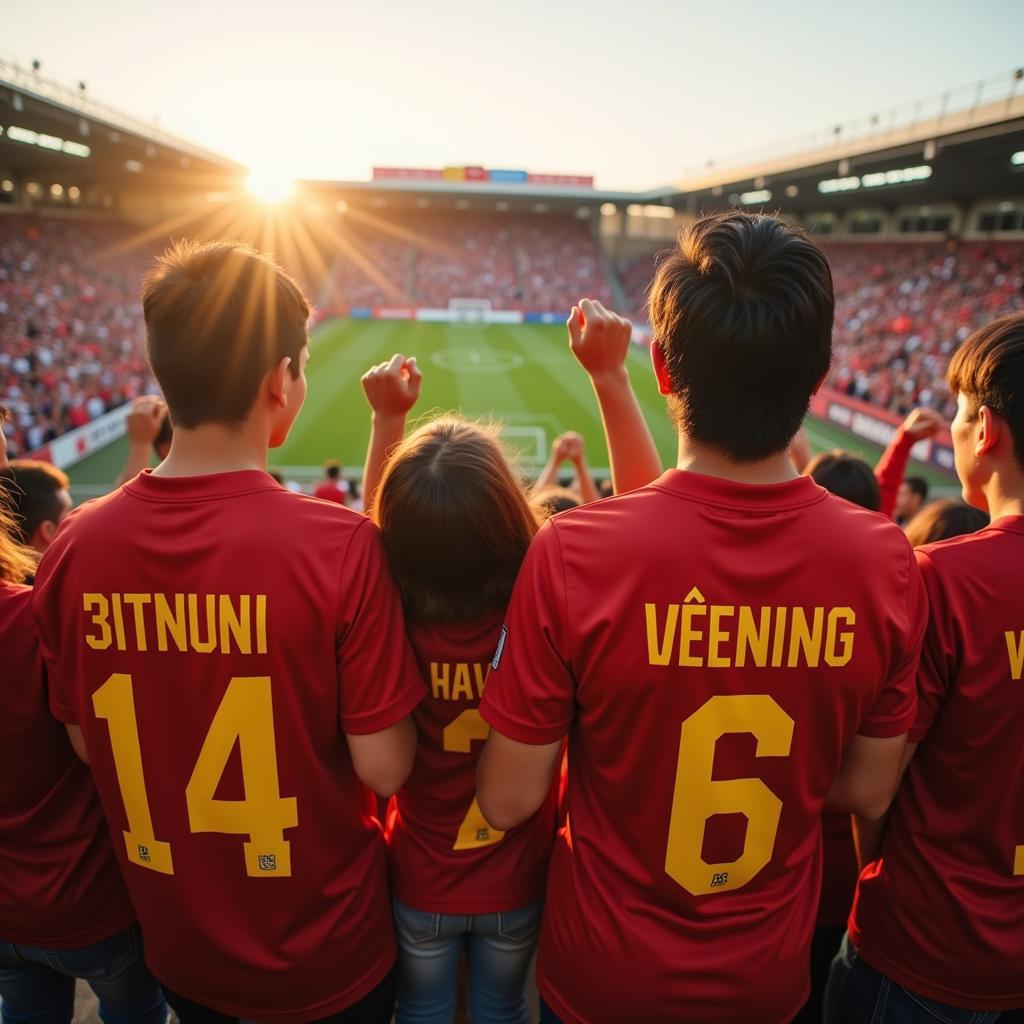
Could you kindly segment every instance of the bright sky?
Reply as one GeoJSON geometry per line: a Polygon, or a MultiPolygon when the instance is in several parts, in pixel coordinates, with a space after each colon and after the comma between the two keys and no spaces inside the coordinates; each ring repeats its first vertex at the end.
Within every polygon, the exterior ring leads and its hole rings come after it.
{"type": "Polygon", "coordinates": [[[704,0],[507,0],[502,4],[457,0],[182,0],[127,4],[120,0],[34,0],[31,4],[0,0],[0,51],[26,65],[38,57],[46,74],[68,85],[84,78],[93,97],[142,117],[254,167],[298,177],[366,179],[373,165],[437,167],[463,163],[546,172],[595,174],[601,187],[634,189],[666,184],[693,164],[879,111],[1024,64],[1024,0],[704,0]]]}

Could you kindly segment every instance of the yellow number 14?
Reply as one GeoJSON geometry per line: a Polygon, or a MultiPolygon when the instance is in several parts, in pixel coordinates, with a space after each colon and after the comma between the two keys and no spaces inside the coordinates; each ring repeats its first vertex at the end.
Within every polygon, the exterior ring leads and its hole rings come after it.
{"type": "MultiPolygon", "coordinates": [[[[270,676],[232,677],[208,731],[185,791],[190,831],[248,835],[243,849],[247,875],[255,877],[286,877],[291,875],[290,843],[284,839],[284,830],[298,825],[297,800],[280,796],[274,729],[270,676]],[[239,746],[244,792],[243,800],[225,800],[214,797],[236,740],[239,746]]],[[[173,861],[170,843],[156,839],[145,782],[131,675],[116,672],[92,695],[96,717],[107,721],[115,769],[128,823],[124,835],[128,859],[138,866],[173,875],[173,861]]]]}

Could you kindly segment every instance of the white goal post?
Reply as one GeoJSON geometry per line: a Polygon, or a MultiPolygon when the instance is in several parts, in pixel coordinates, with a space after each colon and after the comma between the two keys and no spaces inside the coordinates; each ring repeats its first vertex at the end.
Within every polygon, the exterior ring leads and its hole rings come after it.
{"type": "Polygon", "coordinates": [[[492,304],[489,299],[467,298],[450,298],[448,307],[451,323],[485,323],[492,310],[492,304]]]}

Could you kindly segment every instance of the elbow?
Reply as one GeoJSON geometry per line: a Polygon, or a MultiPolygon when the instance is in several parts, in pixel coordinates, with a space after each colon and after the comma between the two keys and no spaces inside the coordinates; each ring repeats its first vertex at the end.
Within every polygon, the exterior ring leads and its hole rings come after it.
{"type": "Polygon", "coordinates": [[[887,815],[897,790],[893,787],[884,791],[876,789],[872,791],[834,791],[828,802],[830,807],[856,816],[870,822],[878,822],[887,815]]]}
{"type": "Polygon", "coordinates": [[[484,791],[479,791],[477,796],[478,804],[485,820],[495,829],[504,832],[520,824],[529,817],[530,812],[516,806],[508,801],[496,798],[493,794],[489,795],[484,791]]]}
{"type": "Polygon", "coordinates": [[[894,795],[892,792],[887,795],[879,795],[852,802],[850,809],[852,813],[870,822],[877,822],[884,818],[890,809],[894,795]]]}
{"type": "Polygon", "coordinates": [[[415,747],[407,758],[398,763],[393,764],[381,771],[374,772],[362,777],[362,781],[377,795],[384,799],[388,799],[400,790],[408,778],[413,766],[415,747]]]}

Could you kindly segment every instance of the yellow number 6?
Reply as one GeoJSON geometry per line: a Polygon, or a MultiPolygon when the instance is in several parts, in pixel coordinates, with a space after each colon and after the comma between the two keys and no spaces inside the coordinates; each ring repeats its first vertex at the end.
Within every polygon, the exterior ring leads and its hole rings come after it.
{"type": "Polygon", "coordinates": [[[749,733],[757,739],[756,756],[789,756],[795,723],[769,695],[716,695],[682,723],[677,768],[665,863],[666,873],[691,894],[698,895],[735,890],[747,884],[771,860],[783,804],[760,778],[712,780],[716,743],[724,734],[749,733]],[[707,819],[716,814],[744,813],[748,822],[743,851],[736,861],[710,864],[703,859],[702,850],[707,819]]]}

